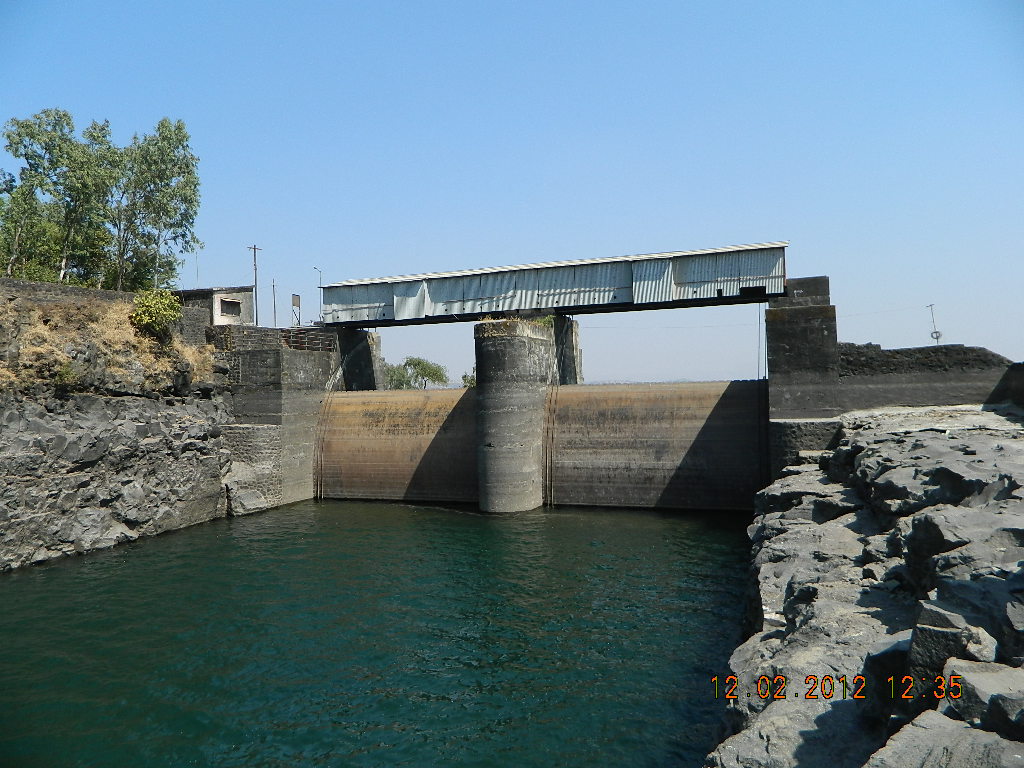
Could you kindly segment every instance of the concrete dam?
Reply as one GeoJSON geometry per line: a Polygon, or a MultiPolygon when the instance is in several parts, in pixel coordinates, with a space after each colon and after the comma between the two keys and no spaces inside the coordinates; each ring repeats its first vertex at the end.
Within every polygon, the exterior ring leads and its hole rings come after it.
{"type": "Polygon", "coordinates": [[[408,393],[338,391],[327,396],[317,434],[317,495],[327,498],[372,498],[471,503],[488,512],[516,512],[548,504],[745,510],[768,478],[767,383],[757,381],[582,387],[578,326],[570,314],[756,302],[785,294],[783,242],[720,249],[581,260],[343,282],[323,287],[323,317],[340,334],[343,359],[368,379],[346,389],[379,389],[373,355],[378,343],[363,327],[482,320],[475,328],[477,386],[469,390],[408,393]],[[534,321],[547,314],[548,325],[534,321]]]}
{"type": "MultiPolygon", "coordinates": [[[[764,380],[636,385],[554,386],[542,404],[539,450],[539,482],[544,503],[595,506],[709,509],[749,509],[754,493],[768,482],[766,384],[764,380]]],[[[477,437],[478,390],[420,390],[329,393],[318,433],[318,495],[325,498],[376,499],[477,504],[480,500],[477,437]]]]}
{"type": "Polygon", "coordinates": [[[548,504],[677,509],[752,510],[754,494],[807,451],[823,451],[837,438],[840,413],[865,408],[995,402],[1021,398],[1024,368],[985,350],[955,345],[899,350],[839,343],[828,277],[784,278],[784,244],[765,244],[710,252],[676,253],[353,281],[324,287],[324,326],[297,334],[234,326],[220,329],[213,340],[231,376],[235,425],[224,431],[231,448],[259,467],[251,489],[268,504],[320,498],[471,504],[485,512],[512,513],[548,504]],[[720,304],[765,303],[766,380],[583,386],[578,326],[570,314],[720,304]],[[377,326],[439,323],[478,320],[474,334],[477,386],[469,389],[385,391],[377,326]]]}

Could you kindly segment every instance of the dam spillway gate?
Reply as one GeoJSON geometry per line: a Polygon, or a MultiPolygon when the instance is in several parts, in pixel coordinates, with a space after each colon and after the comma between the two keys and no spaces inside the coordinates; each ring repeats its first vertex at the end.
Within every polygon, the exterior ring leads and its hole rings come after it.
{"type": "MultiPolygon", "coordinates": [[[[767,483],[767,384],[764,380],[653,384],[556,386],[549,388],[544,408],[542,482],[544,503],[591,506],[688,509],[750,509],[754,494],[767,483]]],[[[419,502],[478,503],[477,389],[447,390],[351,391],[330,393],[325,401],[317,434],[316,487],[320,498],[397,500],[419,502]]]]}

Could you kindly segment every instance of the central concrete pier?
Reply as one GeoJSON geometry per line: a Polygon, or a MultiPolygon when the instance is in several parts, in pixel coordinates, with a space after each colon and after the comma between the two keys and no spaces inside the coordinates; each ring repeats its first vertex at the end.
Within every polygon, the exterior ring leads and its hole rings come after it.
{"type": "Polygon", "coordinates": [[[552,328],[517,320],[479,323],[474,329],[477,378],[477,458],[480,510],[492,513],[511,513],[529,510],[543,505],[544,452],[543,447],[547,396],[550,388],[555,381],[554,336],[552,328]]]}

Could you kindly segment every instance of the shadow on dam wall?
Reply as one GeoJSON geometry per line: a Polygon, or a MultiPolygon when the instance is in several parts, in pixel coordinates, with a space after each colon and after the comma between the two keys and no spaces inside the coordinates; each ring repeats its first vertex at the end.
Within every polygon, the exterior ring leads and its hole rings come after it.
{"type": "Polygon", "coordinates": [[[409,501],[474,503],[477,499],[476,424],[476,399],[473,389],[333,392],[325,401],[318,432],[317,487],[321,498],[396,500],[409,501]]]}
{"type": "MultiPolygon", "coordinates": [[[[544,498],[548,504],[677,509],[751,509],[754,493],[767,483],[767,386],[764,380],[657,384],[565,386],[553,388],[546,404],[544,447],[544,498]]],[[[475,389],[335,392],[326,400],[318,431],[319,446],[317,467],[319,495],[326,498],[476,503],[478,496],[476,410],[475,389]]]]}
{"type": "Polygon", "coordinates": [[[1024,363],[1014,363],[1007,368],[985,400],[985,406],[991,406],[1004,403],[1012,403],[1024,409],[1024,363]]]}

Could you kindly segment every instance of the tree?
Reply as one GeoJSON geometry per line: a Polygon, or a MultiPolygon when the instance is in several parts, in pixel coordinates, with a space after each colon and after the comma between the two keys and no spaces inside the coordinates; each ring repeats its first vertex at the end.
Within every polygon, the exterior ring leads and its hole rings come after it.
{"type": "Polygon", "coordinates": [[[401,390],[414,388],[413,381],[407,368],[402,364],[393,364],[385,362],[383,363],[385,382],[385,389],[390,390],[401,390]]]}
{"type": "Polygon", "coordinates": [[[60,236],[59,225],[52,213],[52,209],[39,200],[32,188],[26,184],[16,185],[12,184],[5,197],[0,197],[0,247],[6,262],[5,273],[7,277],[15,276],[15,266],[20,264],[19,277],[30,279],[27,274],[37,274],[40,269],[53,273],[47,280],[57,280],[57,269],[50,269],[48,265],[55,265],[58,259],[60,236]]]}
{"type": "Polygon", "coordinates": [[[448,377],[446,369],[440,365],[424,359],[410,356],[405,358],[401,364],[394,364],[384,363],[386,389],[401,389],[426,388],[428,383],[444,386],[448,385],[448,377]]]}
{"type": "Polygon", "coordinates": [[[182,308],[181,301],[170,291],[162,289],[155,289],[140,292],[135,296],[133,308],[129,318],[132,325],[141,332],[165,343],[170,341],[172,325],[179,321],[182,315],[182,308]]]}
{"type": "Polygon", "coordinates": [[[84,142],[72,139],[63,143],[59,157],[62,163],[53,192],[62,214],[62,238],[58,282],[64,282],[70,271],[77,267],[80,277],[88,279],[92,270],[103,263],[103,259],[90,258],[98,255],[89,247],[105,240],[97,231],[104,228],[104,206],[114,179],[109,157],[117,151],[111,144],[109,122],[101,123],[94,122],[83,132],[84,142]],[[74,249],[78,254],[74,264],[68,263],[74,249]]]}
{"type": "Polygon", "coordinates": [[[117,291],[127,284],[134,288],[143,287],[137,284],[151,276],[153,287],[170,283],[177,274],[178,262],[175,253],[192,252],[202,245],[193,228],[200,202],[197,166],[198,160],[189,147],[189,135],[182,121],[173,122],[165,118],[158,123],[156,134],[140,138],[136,135],[117,159],[117,182],[111,187],[108,208],[113,237],[113,257],[117,291]]]}
{"type": "Polygon", "coordinates": [[[476,370],[476,365],[474,364],[471,373],[463,373],[461,377],[463,387],[467,388],[471,388],[475,387],[477,383],[476,370]]]}
{"type": "Polygon", "coordinates": [[[179,256],[202,246],[193,229],[199,206],[198,158],[191,152],[188,133],[182,121],[160,120],[153,135],[134,136],[128,147],[118,147],[112,142],[109,122],[92,122],[78,140],[71,115],[60,109],[46,109],[26,120],[12,119],[4,127],[7,152],[25,162],[16,182],[9,174],[0,174],[0,252],[6,260],[6,274],[11,277],[20,263],[20,276],[130,290],[171,285],[177,275],[179,256]]]}
{"type": "Polygon", "coordinates": [[[34,227],[38,232],[40,222],[45,218],[44,201],[57,195],[61,163],[67,156],[66,145],[74,140],[74,127],[70,114],[62,110],[47,109],[26,120],[12,119],[6,124],[4,132],[5,148],[12,156],[25,161],[25,166],[19,170],[17,185],[12,178],[5,179],[4,192],[7,196],[3,222],[8,260],[6,272],[8,276],[12,275],[14,265],[24,253],[28,231],[34,227]]]}
{"type": "Polygon", "coordinates": [[[414,381],[418,381],[420,388],[425,389],[428,383],[444,386],[448,384],[447,370],[441,365],[416,357],[407,357],[404,361],[404,365],[409,371],[414,381]]]}

